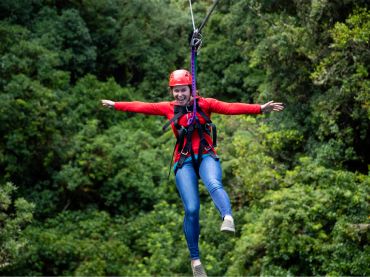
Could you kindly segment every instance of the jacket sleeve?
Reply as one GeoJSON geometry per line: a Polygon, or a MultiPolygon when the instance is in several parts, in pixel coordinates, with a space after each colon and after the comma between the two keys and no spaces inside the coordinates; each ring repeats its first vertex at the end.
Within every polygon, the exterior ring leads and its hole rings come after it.
{"type": "Polygon", "coordinates": [[[134,101],[130,102],[115,102],[114,107],[115,109],[120,111],[129,112],[140,113],[150,115],[158,115],[165,116],[169,106],[169,102],[150,103],[137,101],[134,101]]]}
{"type": "Polygon", "coordinates": [[[222,114],[230,115],[249,114],[261,114],[261,105],[257,104],[237,103],[229,103],[221,101],[211,98],[206,98],[206,99],[209,104],[209,111],[212,112],[222,114]]]}

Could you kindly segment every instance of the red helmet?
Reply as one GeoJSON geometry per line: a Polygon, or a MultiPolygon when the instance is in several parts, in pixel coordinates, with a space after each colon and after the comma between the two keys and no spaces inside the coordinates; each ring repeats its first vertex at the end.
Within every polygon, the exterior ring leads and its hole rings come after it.
{"type": "Polygon", "coordinates": [[[191,85],[192,83],[192,77],[189,71],[182,69],[178,70],[176,70],[171,73],[169,79],[169,86],[171,87],[181,85],[191,85]]]}

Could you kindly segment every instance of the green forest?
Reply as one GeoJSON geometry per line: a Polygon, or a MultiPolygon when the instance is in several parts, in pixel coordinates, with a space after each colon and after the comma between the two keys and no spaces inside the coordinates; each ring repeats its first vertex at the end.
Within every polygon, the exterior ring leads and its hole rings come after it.
{"type": "MultiPolygon", "coordinates": [[[[168,73],[179,68],[190,68],[189,34],[193,28],[187,0],[0,0],[0,275],[26,276],[191,276],[190,260],[182,228],[184,210],[176,188],[173,174],[168,174],[175,139],[171,131],[163,132],[162,127],[167,120],[161,117],[119,112],[102,107],[100,100],[160,102],[172,100],[168,90],[168,73]]],[[[272,100],[285,103],[285,110],[279,113],[230,116],[212,114],[218,131],[218,150],[223,170],[223,184],[230,197],[236,224],[236,236],[227,236],[219,231],[220,217],[204,185],[200,184],[201,210],[200,249],[204,266],[209,276],[309,276],[318,275],[341,276],[370,276],[370,250],[370,1],[364,0],[220,0],[202,31],[203,43],[198,53],[197,86],[201,95],[228,102],[263,103],[272,100]]],[[[214,0],[197,0],[192,5],[196,25],[202,21],[214,0]]]]}

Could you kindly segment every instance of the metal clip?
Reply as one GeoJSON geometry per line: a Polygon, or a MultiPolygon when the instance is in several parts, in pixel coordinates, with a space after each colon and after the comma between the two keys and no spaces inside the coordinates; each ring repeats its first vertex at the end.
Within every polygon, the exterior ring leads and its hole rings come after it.
{"type": "Polygon", "coordinates": [[[207,152],[212,149],[214,148],[212,147],[214,146],[210,145],[209,146],[204,148],[207,152]]]}
{"type": "Polygon", "coordinates": [[[199,50],[202,44],[202,36],[200,32],[199,33],[198,29],[195,29],[192,34],[190,42],[190,46],[195,48],[197,52],[199,50]]]}

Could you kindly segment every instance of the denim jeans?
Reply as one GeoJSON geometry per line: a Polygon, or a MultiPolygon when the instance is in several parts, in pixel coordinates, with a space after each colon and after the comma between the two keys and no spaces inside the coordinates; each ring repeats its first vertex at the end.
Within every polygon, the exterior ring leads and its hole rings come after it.
{"type": "MultiPolygon", "coordinates": [[[[199,218],[200,202],[199,198],[198,179],[191,160],[185,162],[182,167],[177,170],[176,177],[176,185],[183,203],[185,211],[183,229],[192,260],[199,259],[199,249],[198,244],[200,231],[199,218]]],[[[226,215],[232,215],[231,207],[229,198],[222,185],[222,170],[220,164],[220,162],[207,155],[203,157],[199,172],[201,178],[211,196],[214,203],[222,218],[226,215]]]]}

